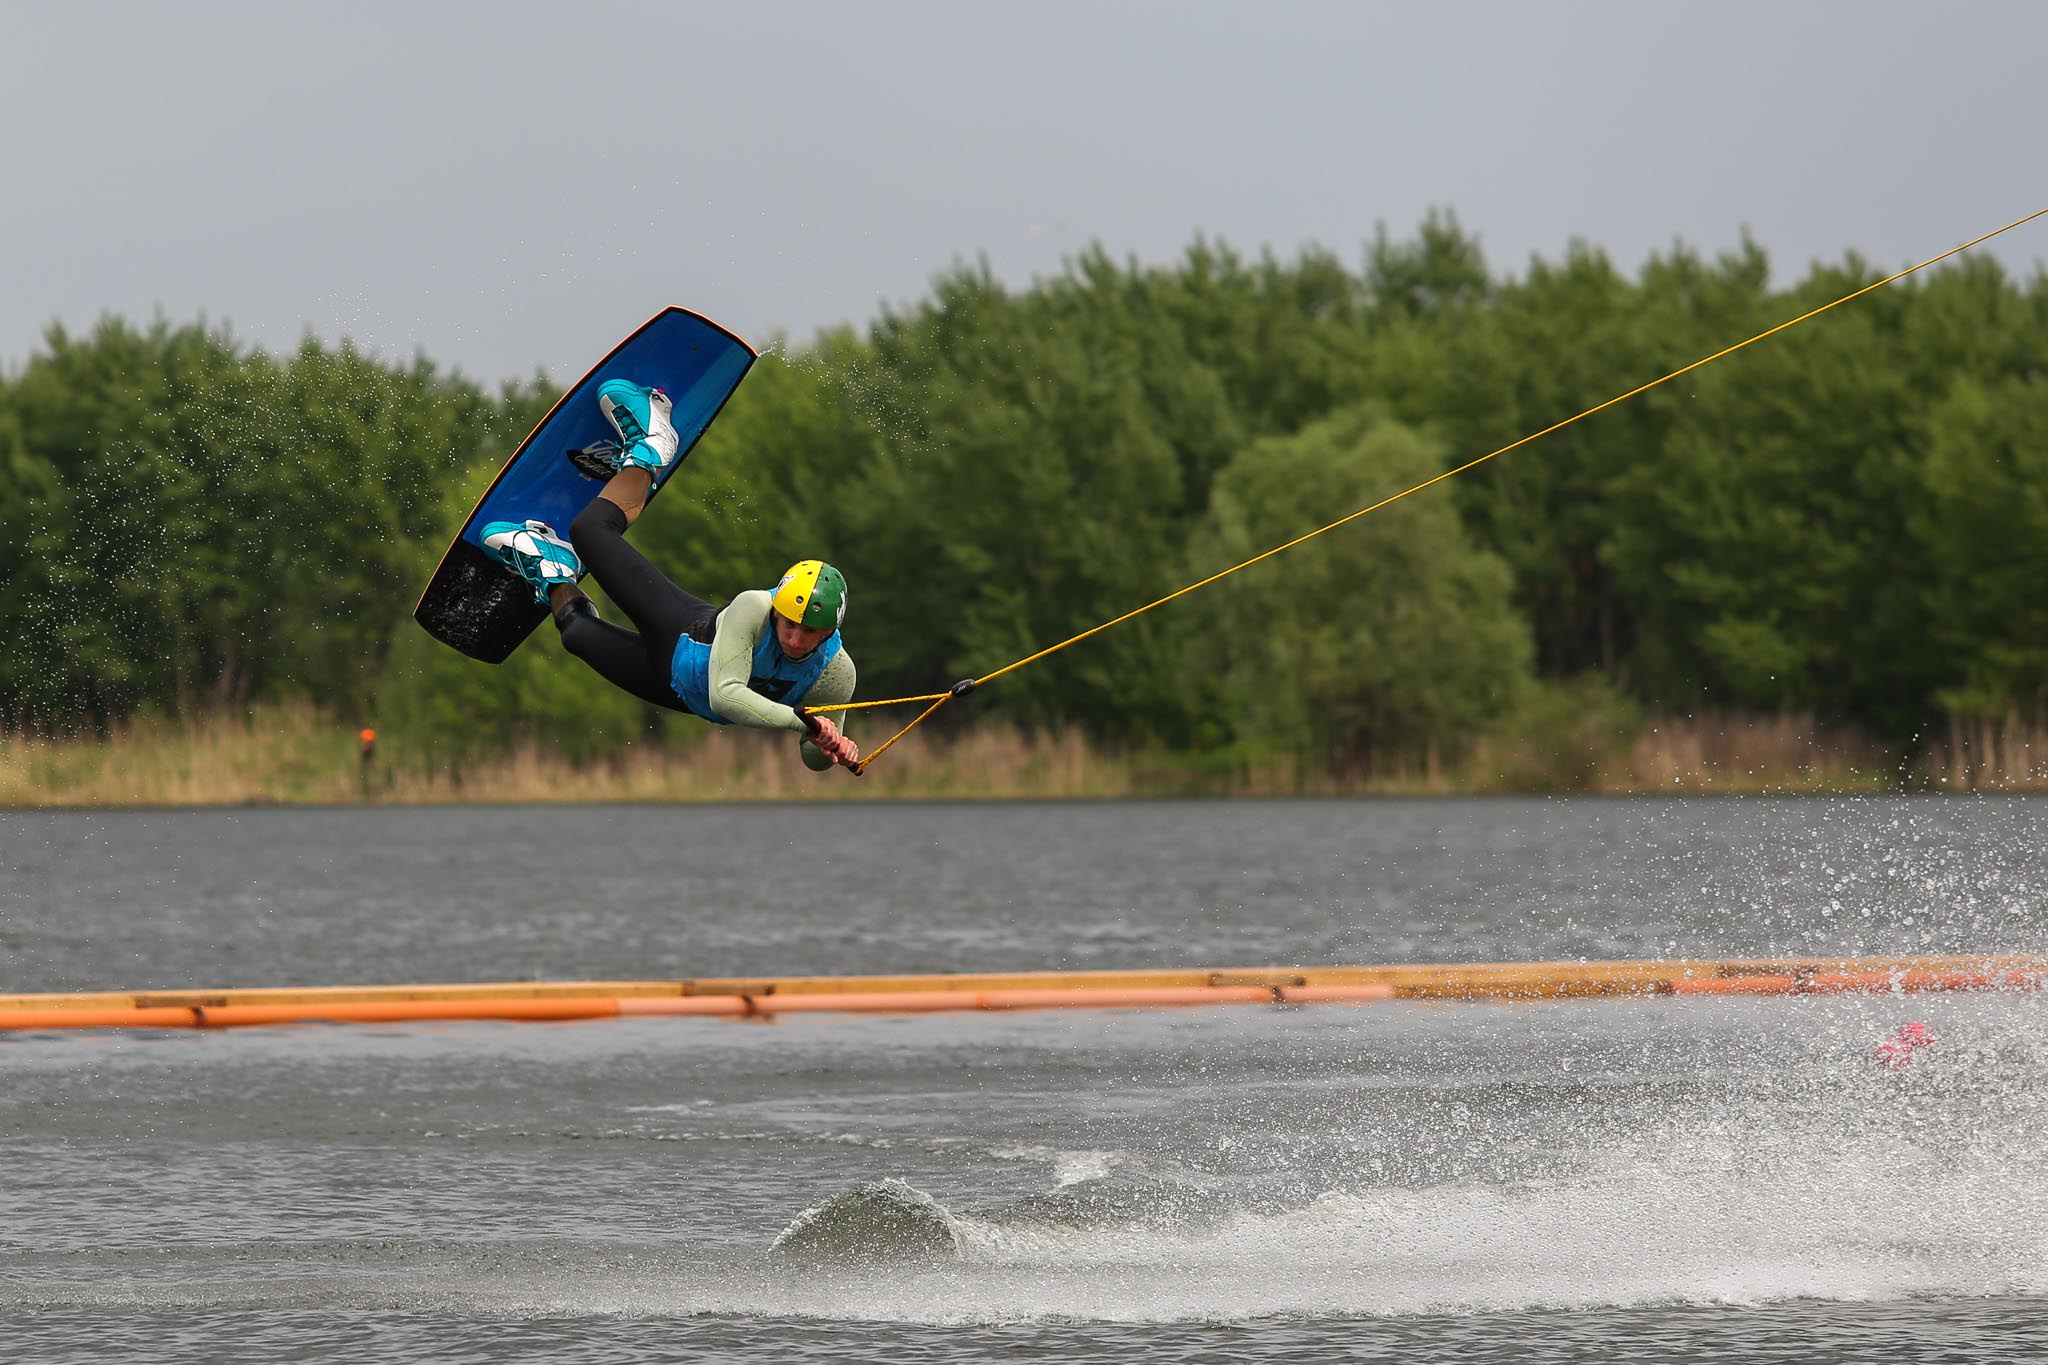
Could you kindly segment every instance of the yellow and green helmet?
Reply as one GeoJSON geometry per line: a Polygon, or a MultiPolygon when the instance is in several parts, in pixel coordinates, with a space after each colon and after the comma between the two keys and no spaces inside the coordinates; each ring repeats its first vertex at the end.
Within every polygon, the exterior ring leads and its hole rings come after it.
{"type": "Polygon", "coordinates": [[[785,618],[808,627],[834,630],[843,622],[846,610],[847,586],[844,578],[836,568],[820,560],[811,559],[798,562],[787,570],[774,590],[773,605],[775,611],[785,618]]]}

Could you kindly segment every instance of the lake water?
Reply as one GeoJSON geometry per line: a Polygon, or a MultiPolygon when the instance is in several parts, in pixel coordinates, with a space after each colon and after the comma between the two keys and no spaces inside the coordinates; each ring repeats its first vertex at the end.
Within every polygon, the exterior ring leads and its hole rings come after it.
{"type": "MultiPolygon", "coordinates": [[[[0,1343],[6,1360],[938,1360],[2008,1361],[2048,1352],[2048,1012],[2034,997],[1984,996],[1056,1012],[1033,1014],[272,1028],[208,1033],[0,1034],[0,1343]],[[1910,1019],[1936,1038],[1904,1072],[1877,1067],[1875,1045],[1910,1019]]],[[[1763,798],[0,813],[0,990],[1760,954],[2043,951],[2048,932],[2048,800],[1763,798]]]]}

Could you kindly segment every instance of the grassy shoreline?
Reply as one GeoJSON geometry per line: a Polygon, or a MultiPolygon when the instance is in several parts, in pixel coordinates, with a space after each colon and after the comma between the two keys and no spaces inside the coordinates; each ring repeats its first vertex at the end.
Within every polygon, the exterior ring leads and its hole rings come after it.
{"type": "Polygon", "coordinates": [[[2048,733],[2016,722],[1953,732],[1907,760],[1857,732],[1796,715],[1656,717],[1629,734],[1585,725],[1559,739],[1486,738],[1458,759],[1366,773],[1336,773],[1183,754],[1106,752],[1074,732],[1031,736],[992,726],[934,739],[914,732],[866,777],[809,773],[797,761],[787,737],[705,732],[634,745],[619,756],[581,761],[513,739],[491,756],[456,762],[437,755],[432,746],[387,735],[367,766],[360,759],[355,728],[305,706],[284,705],[182,721],[141,720],[104,736],[0,734],[0,808],[596,802],[829,801],[1245,796],[2048,791],[2048,733]]]}

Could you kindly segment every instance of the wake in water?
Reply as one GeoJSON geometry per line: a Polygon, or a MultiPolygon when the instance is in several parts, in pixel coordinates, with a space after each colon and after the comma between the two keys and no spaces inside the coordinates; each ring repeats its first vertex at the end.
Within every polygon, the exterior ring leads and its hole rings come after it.
{"type": "MultiPolygon", "coordinates": [[[[2048,1294],[2048,1013],[2031,997],[1423,1007],[1338,1014],[1182,1017],[1094,1025],[1132,1048],[1090,1073],[1065,1060],[1006,1063],[1000,1098],[914,1068],[900,1092],[764,1101],[728,1127],[698,1105],[641,1107],[638,1127],[605,1130],[570,1188],[588,1189],[594,1171],[641,1159],[700,1167],[708,1181],[754,1170],[751,1198],[783,1200],[765,1230],[714,1195],[669,1208],[644,1200],[645,1236],[581,1236],[573,1203],[550,1237],[470,1237],[448,1222],[433,1237],[189,1242],[172,1255],[127,1250],[16,1259],[0,1301],[32,1306],[77,1304],[543,1315],[808,1319],[900,1323],[1211,1323],[1822,1301],[1863,1304],[2000,1295],[2034,1303],[2048,1294]],[[1881,1048],[1911,1020],[1926,1023],[1909,1065],[1889,1065],[1881,1048]]],[[[543,1141],[515,1130],[463,1153],[543,1141]]],[[[922,1041],[933,1026],[918,1021],[894,1036],[922,1041]]]]}
{"type": "Polygon", "coordinates": [[[1812,1008],[1784,1003],[1720,1015],[1785,1030],[1702,1028],[1691,1073],[1666,1080],[1609,1069],[1579,1082],[1503,1076],[1431,1095],[1402,1089],[1398,1107],[1355,1094],[1354,1126],[1340,1126],[1328,1091],[1266,1108],[1264,1132],[1237,1135],[1238,1160],[1157,1172],[1136,1154],[1117,1155],[1118,1169],[998,1206],[953,1208],[898,1178],[861,1183],[802,1213],[774,1244],[774,1264],[757,1279],[698,1287],[720,1311],[914,1319],[1049,1317],[1234,1320],[1269,1315],[1468,1313],[1511,1309],[2048,1294],[2048,1161],[2038,1137],[2048,1116],[2040,1006],[2030,1001],[1950,1002],[1938,1047],[1924,1024],[1906,1033],[1925,1048],[1912,1070],[1890,1063],[1883,1032],[1866,1029],[1897,1006],[1812,1008]],[[1828,1045],[1861,1034],[1880,1039],[1872,1049],[1828,1045]]]}

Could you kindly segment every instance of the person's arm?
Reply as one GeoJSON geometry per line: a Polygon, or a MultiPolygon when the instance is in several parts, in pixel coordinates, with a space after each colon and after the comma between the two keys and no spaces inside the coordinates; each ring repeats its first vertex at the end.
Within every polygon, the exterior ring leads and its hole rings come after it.
{"type": "MultiPolygon", "coordinates": [[[[853,699],[857,677],[855,667],[843,645],[811,687],[805,702],[821,706],[845,703],[853,699]]],[[[833,767],[833,760],[807,738],[800,743],[800,755],[806,766],[814,771],[825,771],[833,767]]],[[[835,713],[832,718],[839,722],[840,733],[845,734],[845,713],[835,713]]]]}
{"type": "Polygon", "coordinates": [[[764,631],[773,628],[768,620],[773,598],[769,591],[755,590],[738,594],[718,616],[709,659],[708,698],[720,717],[732,723],[756,728],[804,733],[808,727],[793,708],[760,695],[747,686],[752,672],[753,652],[764,631]]]}

